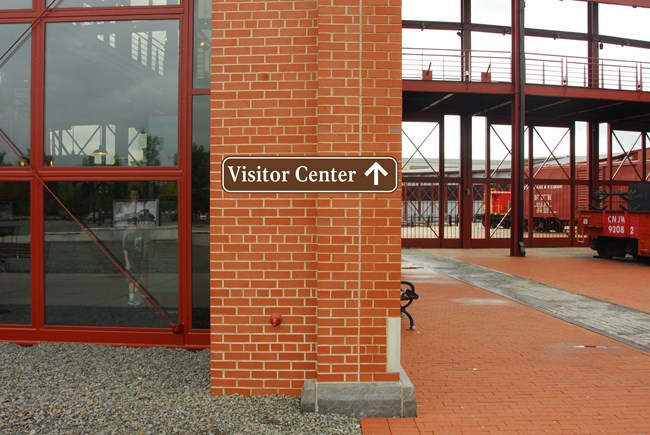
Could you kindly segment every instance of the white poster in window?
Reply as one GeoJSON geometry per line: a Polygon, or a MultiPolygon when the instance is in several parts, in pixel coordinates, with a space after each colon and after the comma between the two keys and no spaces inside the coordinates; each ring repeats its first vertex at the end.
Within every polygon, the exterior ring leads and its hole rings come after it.
{"type": "Polygon", "coordinates": [[[113,203],[113,227],[126,227],[133,226],[142,227],[159,225],[159,200],[140,200],[136,201],[128,200],[115,200],[113,203]]]}

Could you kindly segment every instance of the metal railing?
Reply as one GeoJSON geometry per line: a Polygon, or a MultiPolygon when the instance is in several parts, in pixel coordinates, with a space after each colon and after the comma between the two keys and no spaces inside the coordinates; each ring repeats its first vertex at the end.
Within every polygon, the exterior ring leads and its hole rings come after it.
{"type": "MultiPolygon", "coordinates": [[[[650,63],[605,59],[593,59],[581,57],[531,53],[527,53],[525,61],[526,83],[556,86],[589,87],[605,89],[635,91],[650,91],[650,63]]],[[[477,50],[458,50],[411,48],[402,48],[402,78],[410,80],[457,81],[474,82],[511,83],[511,56],[509,52],[477,50]]]]}
{"type": "Polygon", "coordinates": [[[474,51],[458,50],[433,49],[402,48],[402,79],[424,79],[425,71],[430,71],[430,80],[445,81],[479,81],[488,79],[484,75],[489,74],[492,82],[510,82],[511,71],[510,73],[511,58],[510,54],[506,52],[474,51]]]}

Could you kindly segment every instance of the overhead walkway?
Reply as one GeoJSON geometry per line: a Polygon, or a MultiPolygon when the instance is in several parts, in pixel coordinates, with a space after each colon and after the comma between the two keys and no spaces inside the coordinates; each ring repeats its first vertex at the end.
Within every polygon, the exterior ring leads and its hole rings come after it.
{"type": "MultiPolygon", "coordinates": [[[[620,127],[642,129],[650,119],[650,63],[621,60],[599,59],[593,60],[583,57],[527,53],[525,65],[526,91],[526,122],[563,124],[576,121],[595,122],[608,122],[620,127]]],[[[411,48],[405,47],[402,53],[403,101],[404,119],[408,121],[425,121],[441,114],[452,114],[510,119],[512,107],[512,96],[515,91],[511,76],[512,59],[509,52],[477,50],[458,50],[411,48]]]]}

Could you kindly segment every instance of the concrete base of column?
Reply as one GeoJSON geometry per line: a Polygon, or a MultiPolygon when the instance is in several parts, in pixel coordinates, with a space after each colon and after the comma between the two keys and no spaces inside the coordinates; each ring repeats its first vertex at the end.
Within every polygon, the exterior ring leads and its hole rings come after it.
{"type": "Polygon", "coordinates": [[[404,370],[400,368],[400,381],[396,382],[357,383],[336,382],[320,383],[315,380],[306,380],[302,389],[301,402],[301,411],[328,414],[333,413],[346,415],[358,418],[371,417],[414,417],[418,414],[413,385],[404,370]]]}

